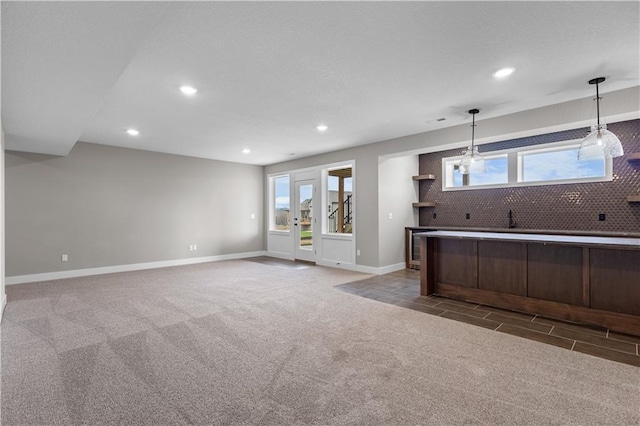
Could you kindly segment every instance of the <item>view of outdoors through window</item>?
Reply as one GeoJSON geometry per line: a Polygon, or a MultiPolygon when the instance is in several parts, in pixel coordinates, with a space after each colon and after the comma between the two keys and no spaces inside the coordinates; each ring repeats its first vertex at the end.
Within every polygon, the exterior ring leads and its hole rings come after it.
{"type": "Polygon", "coordinates": [[[290,180],[289,176],[280,176],[275,178],[274,179],[274,194],[275,200],[274,204],[275,208],[275,230],[288,231],[290,228],[290,180]]]}
{"type": "Polygon", "coordinates": [[[578,161],[579,142],[573,141],[547,145],[531,146],[519,151],[514,150],[494,151],[485,154],[486,172],[464,175],[459,172],[460,157],[443,158],[443,168],[445,180],[443,190],[458,188],[489,187],[500,187],[521,186],[527,184],[540,184],[558,182],[564,183],[577,182],[599,181],[611,178],[611,170],[608,171],[604,158],[592,160],[578,161]],[[509,174],[509,169],[513,170],[513,175],[509,174]]]}
{"type": "Polygon", "coordinates": [[[341,168],[328,171],[327,184],[328,191],[327,196],[327,233],[344,233],[348,234],[352,233],[353,225],[353,189],[352,166],[347,166],[341,168]]]}
{"type": "Polygon", "coordinates": [[[600,177],[605,176],[605,164],[604,159],[598,159],[582,161],[578,161],[578,147],[574,148],[538,153],[526,153],[520,154],[521,162],[521,176],[520,181],[527,182],[562,180],[579,178],[600,177]]]}
{"type": "Polygon", "coordinates": [[[299,189],[299,197],[300,203],[298,215],[298,219],[300,228],[300,233],[299,235],[300,239],[299,243],[300,247],[305,247],[309,249],[313,248],[313,184],[295,184],[299,189]]]}
{"type": "Polygon", "coordinates": [[[504,184],[508,182],[508,159],[506,154],[496,157],[490,158],[492,157],[485,158],[486,173],[475,174],[471,173],[468,176],[468,183],[465,183],[464,175],[460,173],[457,167],[454,168],[454,187],[470,186],[477,185],[504,184]]]}

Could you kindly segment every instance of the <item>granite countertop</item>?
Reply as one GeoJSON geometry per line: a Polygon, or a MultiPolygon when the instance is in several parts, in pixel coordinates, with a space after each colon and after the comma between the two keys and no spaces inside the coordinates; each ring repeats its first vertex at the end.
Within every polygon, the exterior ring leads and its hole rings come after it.
{"type": "Polygon", "coordinates": [[[535,229],[513,228],[484,228],[462,227],[450,227],[428,226],[417,226],[413,227],[405,227],[405,229],[432,231],[449,231],[472,232],[512,233],[519,234],[534,234],[557,235],[580,236],[614,237],[640,238],[640,232],[610,232],[596,231],[574,230],[555,230],[535,229]]]}
{"type": "Polygon", "coordinates": [[[481,232],[465,231],[452,231],[439,230],[428,232],[415,234],[419,236],[463,239],[486,240],[509,241],[560,244],[610,246],[624,248],[640,249],[640,238],[618,237],[590,236],[538,234],[528,233],[481,232]]]}

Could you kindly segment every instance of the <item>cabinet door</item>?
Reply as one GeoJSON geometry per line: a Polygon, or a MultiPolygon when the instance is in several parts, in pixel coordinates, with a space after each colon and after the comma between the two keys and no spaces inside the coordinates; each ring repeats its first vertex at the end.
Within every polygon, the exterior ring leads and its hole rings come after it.
{"type": "Polygon", "coordinates": [[[477,241],[440,238],[438,240],[437,263],[437,279],[438,283],[450,284],[470,288],[478,288],[477,245],[477,241]]]}
{"type": "Polygon", "coordinates": [[[479,289],[522,296],[527,296],[526,275],[526,244],[518,242],[492,241],[478,241],[479,273],[479,289]]]}

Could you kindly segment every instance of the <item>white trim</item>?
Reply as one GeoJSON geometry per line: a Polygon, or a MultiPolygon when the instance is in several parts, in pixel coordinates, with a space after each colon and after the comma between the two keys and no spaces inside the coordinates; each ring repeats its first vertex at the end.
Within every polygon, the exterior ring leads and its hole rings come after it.
{"type": "Polygon", "coordinates": [[[320,261],[315,264],[322,266],[331,267],[335,268],[348,270],[375,275],[382,275],[401,270],[406,268],[406,264],[404,262],[392,265],[388,265],[383,267],[374,267],[349,263],[343,263],[335,261],[320,261]]]}
{"type": "Polygon", "coordinates": [[[96,275],[142,270],[185,265],[204,263],[217,261],[239,259],[267,255],[267,251],[256,251],[221,255],[153,262],[111,266],[52,272],[26,275],[6,277],[5,284],[10,285],[35,282],[96,275]]]}
{"type": "Polygon", "coordinates": [[[7,298],[6,294],[3,294],[2,297],[2,305],[0,309],[0,324],[2,321],[3,315],[7,302],[7,298]]]}
{"type": "Polygon", "coordinates": [[[406,269],[406,265],[405,261],[400,263],[385,266],[378,268],[379,272],[380,270],[379,275],[382,275],[394,272],[401,270],[406,269]]]}
{"type": "Polygon", "coordinates": [[[352,241],[353,239],[353,233],[346,234],[344,233],[323,233],[321,236],[322,239],[331,240],[348,241],[352,241]]]}

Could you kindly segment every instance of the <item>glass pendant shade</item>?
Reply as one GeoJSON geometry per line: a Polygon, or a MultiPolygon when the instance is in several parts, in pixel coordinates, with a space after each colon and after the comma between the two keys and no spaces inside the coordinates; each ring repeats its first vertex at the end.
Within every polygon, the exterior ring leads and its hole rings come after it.
{"type": "Polygon", "coordinates": [[[478,147],[474,146],[468,148],[464,156],[461,160],[459,164],[459,169],[460,173],[464,174],[475,173],[486,173],[486,166],[484,158],[479,152],[478,147]]]}
{"type": "Polygon", "coordinates": [[[605,81],[605,77],[598,77],[589,81],[589,84],[596,86],[597,124],[592,126],[589,134],[585,137],[580,146],[578,154],[578,160],[589,160],[603,158],[614,158],[624,155],[624,151],[621,143],[617,136],[606,129],[606,124],[600,124],[600,115],[599,102],[601,98],[599,95],[599,84],[605,81]]]}
{"type": "Polygon", "coordinates": [[[475,133],[475,114],[479,113],[479,109],[472,109],[468,111],[472,116],[472,131],[471,146],[467,148],[466,152],[458,165],[460,173],[464,175],[471,173],[477,174],[478,173],[486,173],[486,166],[484,158],[479,152],[477,147],[474,145],[475,133]]]}
{"type": "Polygon", "coordinates": [[[616,135],[606,129],[606,124],[598,125],[594,125],[591,127],[591,131],[582,142],[578,154],[578,161],[602,158],[614,158],[624,155],[622,144],[616,135]]]}

